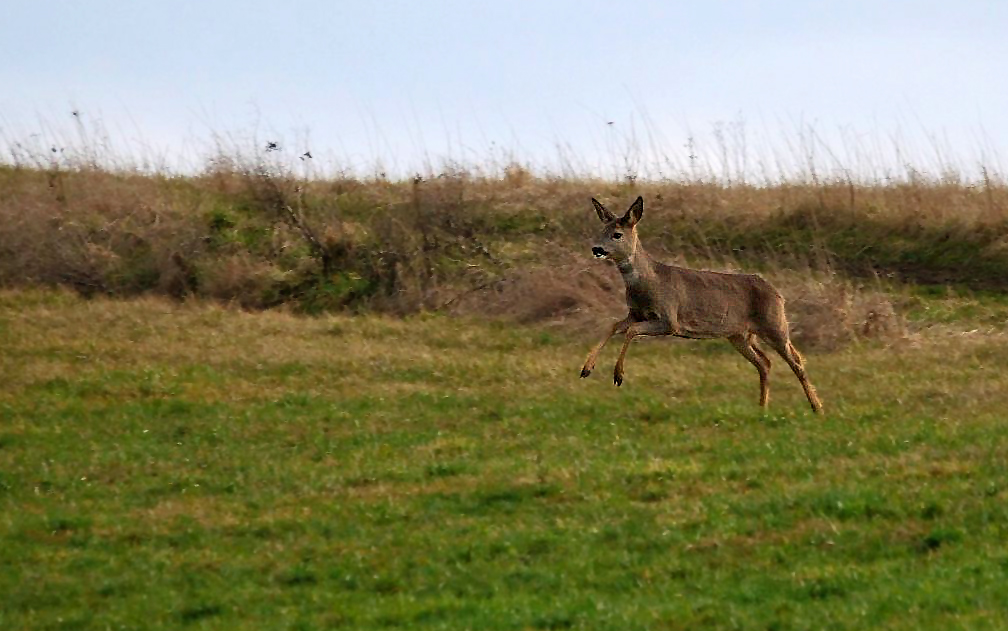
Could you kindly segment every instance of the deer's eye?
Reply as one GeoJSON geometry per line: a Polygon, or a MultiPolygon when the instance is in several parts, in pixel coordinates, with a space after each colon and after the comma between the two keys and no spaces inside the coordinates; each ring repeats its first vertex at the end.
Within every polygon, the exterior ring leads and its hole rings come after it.
{"type": "Polygon", "coordinates": [[[619,232],[615,232],[611,235],[613,240],[618,240],[622,238],[623,234],[619,232]]]}

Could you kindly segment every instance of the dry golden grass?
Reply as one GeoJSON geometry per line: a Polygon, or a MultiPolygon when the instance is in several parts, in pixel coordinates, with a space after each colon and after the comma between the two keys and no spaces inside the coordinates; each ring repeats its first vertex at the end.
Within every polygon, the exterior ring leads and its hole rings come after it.
{"type": "Polygon", "coordinates": [[[622,287],[614,273],[589,260],[585,253],[597,227],[586,201],[592,196],[617,203],[639,193],[647,199],[642,238],[664,260],[707,268],[758,271],[783,287],[797,339],[807,346],[831,349],[861,338],[903,336],[906,326],[888,293],[902,280],[1000,290],[1008,273],[1008,188],[1001,183],[915,177],[889,183],[779,181],[762,185],[547,178],[515,167],[494,178],[457,169],[434,177],[402,181],[345,178],[306,181],[256,160],[231,159],[214,161],[202,175],[182,177],[120,174],[93,168],[0,168],[0,286],[68,286],[86,295],[165,295],[177,298],[209,298],[255,310],[285,305],[303,312],[374,311],[397,315],[434,311],[481,317],[501,317],[522,323],[553,321],[580,330],[596,326],[622,309],[622,287]]]}

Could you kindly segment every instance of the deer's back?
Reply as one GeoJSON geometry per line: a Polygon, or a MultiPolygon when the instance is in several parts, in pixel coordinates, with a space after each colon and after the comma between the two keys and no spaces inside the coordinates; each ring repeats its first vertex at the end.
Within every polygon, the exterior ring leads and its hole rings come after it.
{"type": "Polygon", "coordinates": [[[756,274],[725,273],[662,265],[656,271],[661,285],[667,288],[665,292],[669,308],[676,311],[680,327],[691,337],[724,337],[744,331],[757,331],[778,325],[783,316],[783,300],[777,290],[766,280],[756,274]]]}

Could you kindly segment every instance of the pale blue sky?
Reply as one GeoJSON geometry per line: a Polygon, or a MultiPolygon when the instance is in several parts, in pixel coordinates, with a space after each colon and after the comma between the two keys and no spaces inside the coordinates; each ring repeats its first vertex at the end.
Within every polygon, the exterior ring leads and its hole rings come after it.
{"type": "Polygon", "coordinates": [[[20,139],[37,132],[70,143],[74,135],[73,107],[89,125],[101,119],[121,150],[167,155],[170,162],[199,161],[215,132],[239,138],[280,139],[287,156],[309,147],[322,163],[367,168],[379,159],[393,172],[420,168],[426,158],[482,162],[512,154],[520,160],[557,170],[565,159],[576,168],[616,174],[627,165],[645,172],[666,158],[680,166],[688,164],[686,138],[693,136],[705,161],[720,165],[714,131],[720,122],[735,161],[787,163],[801,153],[802,129],[814,128],[841,164],[861,169],[904,160],[934,167],[938,149],[955,163],[993,162],[1008,149],[1008,84],[1003,77],[1008,54],[1008,3],[979,0],[938,2],[899,0],[823,2],[666,2],[654,1],[428,2],[218,1],[6,0],[0,20],[0,140],[20,139]],[[910,156],[895,156],[895,144],[910,156]]]}

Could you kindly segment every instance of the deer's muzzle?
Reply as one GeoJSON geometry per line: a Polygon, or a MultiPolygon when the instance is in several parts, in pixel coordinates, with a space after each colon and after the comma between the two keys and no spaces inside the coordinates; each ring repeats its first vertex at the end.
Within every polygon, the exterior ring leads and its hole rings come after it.
{"type": "Polygon", "coordinates": [[[603,247],[598,246],[592,247],[592,252],[595,258],[604,258],[607,254],[603,247]]]}

